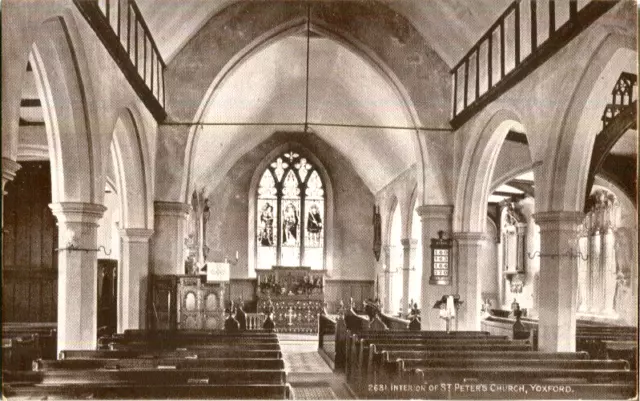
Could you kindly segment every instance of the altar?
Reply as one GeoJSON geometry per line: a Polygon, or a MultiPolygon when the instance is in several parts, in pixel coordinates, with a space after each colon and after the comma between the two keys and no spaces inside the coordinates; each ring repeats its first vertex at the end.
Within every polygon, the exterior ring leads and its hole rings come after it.
{"type": "Polygon", "coordinates": [[[268,308],[270,301],[273,307],[273,318],[278,332],[302,333],[317,333],[318,314],[323,311],[324,301],[324,282],[326,270],[313,270],[309,267],[293,267],[275,266],[271,269],[256,269],[257,277],[256,295],[258,300],[257,310],[262,313],[268,308]]]}

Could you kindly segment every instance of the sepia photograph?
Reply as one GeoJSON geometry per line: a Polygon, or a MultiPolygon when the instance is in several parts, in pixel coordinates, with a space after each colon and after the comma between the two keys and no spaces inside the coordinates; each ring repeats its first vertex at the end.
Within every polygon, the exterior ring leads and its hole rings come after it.
{"type": "Polygon", "coordinates": [[[2,225],[2,400],[356,400],[638,400],[638,40],[640,8],[636,0],[0,0],[1,33],[2,225]]]}

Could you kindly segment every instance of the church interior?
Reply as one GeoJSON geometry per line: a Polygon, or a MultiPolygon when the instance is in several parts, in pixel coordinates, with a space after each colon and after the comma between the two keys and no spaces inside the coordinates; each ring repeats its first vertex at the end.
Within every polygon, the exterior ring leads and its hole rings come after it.
{"type": "Polygon", "coordinates": [[[2,391],[8,399],[483,399],[631,399],[638,396],[638,262],[637,3],[631,0],[341,0],[4,0],[2,4],[2,391]]]}

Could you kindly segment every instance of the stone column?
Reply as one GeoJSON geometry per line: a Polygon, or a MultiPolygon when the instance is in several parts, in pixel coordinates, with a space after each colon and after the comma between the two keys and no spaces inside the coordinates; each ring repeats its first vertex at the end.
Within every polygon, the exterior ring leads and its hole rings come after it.
{"type": "Polygon", "coordinates": [[[453,234],[457,244],[458,255],[456,268],[458,275],[457,286],[457,292],[460,296],[463,303],[456,318],[458,330],[480,330],[480,325],[482,302],[481,292],[482,284],[482,274],[492,270],[486,266],[486,256],[487,238],[484,233],[476,232],[462,232],[453,234]]]}
{"type": "Polygon", "coordinates": [[[382,253],[383,262],[381,276],[384,280],[383,291],[383,309],[386,313],[391,311],[391,303],[392,299],[391,295],[392,287],[392,279],[390,271],[391,269],[390,262],[391,264],[391,246],[385,244],[382,248],[383,255],[382,253]]]}
{"type": "MultiPolygon", "coordinates": [[[[408,305],[411,300],[410,291],[410,284],[415,268],[413,261],[415,257],[415,252],[418,241],[416,239],[408,238],[400,240],[403,248],[403,266],[402,270],[403,288],[403,296],[402,294],[403,303],[402,312],[408,312],[408,305]]],[[[415,303],[418,300],[413,299],[415,303]]]]}
{"type": "MultiPolygon", "coordinates": [[[[2,208],[2,217],[4,217],[3,211],[4,209],[4,197],[7,193],[5,191],[5,186],[9,181],[13,181],[18,171],[21,167],[18,163],[13,160],[3,157],[2,160],[2,193],[3,197],[2,208]]],[[[2,220],[4,223],[4,218],[2,220]]]]}
{"type": "Polygon", "coordinates": [[[416,208],[416,211],[421,218],[422,248],[423,267],[421,289],[421,298],[418,302],[421,312],[422,330],[442,330],[445,326],[444,322],[439,318],[439,311],[432,309],[434,304],[444,295],[449,295],[454,293],[453,285],[456,277],[455,265],[452,271],[451,285],[436,285],[430,283],[432,262],[431,257],[431,238],[438,238],[438,231],[443,231],[448,234],[452,229],[452,222],[453,206],[447,205],[423,205],[416,208]]]}
{"type": "Polygon", "coordinates": [[[154,204],[155,211],[154,226],[154,233],[152,237],[152,272],[155,274],[185,274],[184,267],[184,242],[186,226],[186,218],[190,205],[178,202],[164,202],[156,201],[154,204]]]}
{"type": "Polygon", "coordinates": [[[97,342],[97,235],[98,222],[106,209],[103,205],[86,203],[64,202],[49,205],[56,218],[59,232],[58,248],[58,292],[57,325],[58,351],[62,350],[95,349],[97,342]]]}
{"type": "Polygon", "coordinates": [[[149,290],[149,238],[153,234],[153,230],[141,228],[127,228],[120,231],[122,244],[121,255],[121,262],[118,275],[118,308],[117,331],[121,333],[128,329],[144,329],[146,326],[147,294],[149,290]]]}
{"type": "MultiPolygon", "coordinates": [[[[578,312],[584,313],[589,311],[589,295],[591,290],[588,287],[589,281],[589,260],[578,259],[578,284],[579,298],[578,312]]],[[[588,250],[588,238],[582,237],[578,239],[578,249],[583,256],[589,255],[588,250]]]]}
{"type": "Polygon", "coordinates": [[[551,211],[547,212],[536,213],[534,217],[541,230],[540,266],[539,345],[538,350],[548,352],[575,352],[577,271],[578,261],[577,250],[572,248],[576,240],[582,216],[580,212],[551,211]]]}
{"type": "Polygon", "coordinates": [[[602,310],[601,283],[600,271],[601,265],[601,239],[599,230],[590,233],[589,242],[589,275],[590,279],[588,288],[590,293],[589,302],[591,313],[598,313],[602,310]]]}
{"type": "Polygon", "coordinates": [[[603,274],[603,293],[604,313],[609,316],[618,317],[614,309],[614,302],[617,277],[614,244],[614,236],[612,228],[608,227],[603,231],[602,238],[602,258],[603,262],[602,266],[603,274]]]}

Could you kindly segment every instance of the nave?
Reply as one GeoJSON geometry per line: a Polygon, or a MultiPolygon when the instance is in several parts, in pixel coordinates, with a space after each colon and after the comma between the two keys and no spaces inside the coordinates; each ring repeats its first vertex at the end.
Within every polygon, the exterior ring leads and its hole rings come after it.
{"type": "Polygon", "coordinates": [[[576,398],[633,396],[638,359],[638,97],[637,6],[634,1],[462,0],[2,0],[2,290],[3,380],[12,396],[100,398],[226,397],[230,391],[253,399],[262,385],[268,397],[283,398],[576,398]],[[546,393],[551,382],[576,391],[546,393]],[[245,331],[237,335],[228,309],[245,331]]]}

